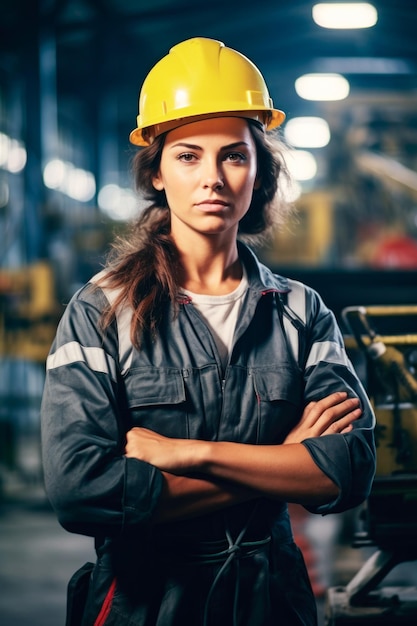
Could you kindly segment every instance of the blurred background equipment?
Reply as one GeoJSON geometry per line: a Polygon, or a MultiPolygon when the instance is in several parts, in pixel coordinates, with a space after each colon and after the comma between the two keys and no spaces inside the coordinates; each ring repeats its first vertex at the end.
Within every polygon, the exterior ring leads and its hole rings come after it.
{"type": "Polygon", "coordinates": [[[48,263],[40,261],[29,266],[13,270],[0,270],[0,355],[5,356],[29,359],[40,363],[44,363],[52,342],[56,329],[57,322],[62,311],[56,300],[53,269],[48,263]]]}
{"type": "Polygon", "coordinates": [[[28,266],[12,270],[0,270],[0,497],[1,495],[1,479],[16,477],[25,486],[41,481],[40,464],[40,451],[38,443],[39,410],[44,378],[44,364],[54,336],[61,311],[55,296],[54,274],[51,266],[43,260],[28,266]]]}
{"type": "Polygon", "coordinates": [[[372,491],[367,501],[363,517],[363,531],[356,533],[354,544],[357,548],[375,546],[375,551],[346,586],[329,588],[327,596],[326,625],[331,626],[377,624],[383,626],[398,626],[415,623],[417,615],[417,587],[410,585],[391,587],[383,584],[386,577],[400,562],[417,561],[417,306],[360,306],[343,309],[343,320],[351,334],[345,341],[374,405],[376,415],[377,469],[372,491]],[[354,352],[360,349],[360,356],[354,352]]]}

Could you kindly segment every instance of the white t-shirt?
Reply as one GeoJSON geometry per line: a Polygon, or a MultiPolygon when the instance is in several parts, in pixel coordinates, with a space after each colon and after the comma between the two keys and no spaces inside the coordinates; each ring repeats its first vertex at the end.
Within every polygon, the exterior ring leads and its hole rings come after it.
{"type": "Polygon", "coordinates": [[[222,365],[224,370],[227,365],[232,346],[235,327],[243,299],[248,287],[248,283],[245,271],[243,269],[243,276],[241,282],[235,290],[225,295],[214,295],[196,294],[188,290],[180,290],[192,299],[192,303],[199,311],[204,318],[211,331],[221,358],[222,365]]]}

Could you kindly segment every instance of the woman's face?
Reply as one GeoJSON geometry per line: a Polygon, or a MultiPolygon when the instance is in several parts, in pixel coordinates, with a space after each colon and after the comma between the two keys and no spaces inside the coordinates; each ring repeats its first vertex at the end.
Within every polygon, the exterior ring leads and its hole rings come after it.
{"type": "Polygon", "coordinates": [[[248,210],[257,181],[257,166],[256,147],[246,120],[236,117],[221,117],[194,122],[168,132],[162,152],[159,173],[153,178],[153,186],[160,191],[164,189],[171,214],[171,232],[174,239],[182,242],[194,238],[196,234],[210,237],[218,235],[236,238],[239,222],[248,210]]]}

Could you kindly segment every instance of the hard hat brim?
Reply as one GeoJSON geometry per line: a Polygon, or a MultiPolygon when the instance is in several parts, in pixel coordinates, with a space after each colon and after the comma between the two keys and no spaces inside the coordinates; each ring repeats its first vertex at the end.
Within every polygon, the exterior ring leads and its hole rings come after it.
{"type": "Polygon", "coordinates": [[[206,119],[221,117],[240,117],[255,120],[261,123],[265,130],[271,130],[280,126],[284,121],[286,116],[283,111],[276,109],[267,109],[255,111],[224,111],[183,117],[156,124],[150,125],[143,128],[138,127],[130,132],[129,139],[132,144],[139,146],[147,146],[151,144],[156,137],[163,133],[188,124],[206,119]]]}

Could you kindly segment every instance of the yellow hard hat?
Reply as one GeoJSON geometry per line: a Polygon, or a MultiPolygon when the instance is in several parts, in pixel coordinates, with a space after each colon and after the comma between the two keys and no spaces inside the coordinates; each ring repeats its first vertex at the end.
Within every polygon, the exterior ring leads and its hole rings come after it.
{"type": "Polygon", "coordinates": [[[185,41],[174,46],[151,70],[145,79],[139,97],[139,114],[137,118],[137,128],[130,133],[130,142],[140,146],[150,145],[155,137],[162,133],[192,121],[221,114],[227,114],[258,120],[268,130],[279,126],[285,118],[285,113],[274,108],[263,76],[254,64],[242,54],[225,46],[222,42],[207,38],[197,37],[185,41]]]}

